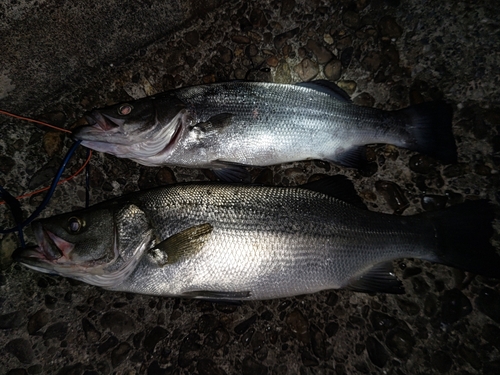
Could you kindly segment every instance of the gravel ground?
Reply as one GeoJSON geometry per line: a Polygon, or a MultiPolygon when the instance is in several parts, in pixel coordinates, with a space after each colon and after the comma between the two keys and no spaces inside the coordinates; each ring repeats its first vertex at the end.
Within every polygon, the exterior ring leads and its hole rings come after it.
{"type": "MultiPolygon", "coordinates": [[[[471,199],[486,198],[499,205],[500,97],[498,67],[500,63],[500,5],[488,0],[435,2],[412,0],[304,1],[298,0],[232,2],[116,63],[99,69],[91,76],[81,77],[81,89],[61,95],[32,110],[35,117],[69,129],[81,123],[80,117],[86,110],[183,86],[237,79],[288,83],[327,78],[345,89],[357,104],[393,110],[426,100],[445,99],[454,107],[453,128],[458,147],[459,163],[445,166],[432,159],[402,149],[381,145],[368,148],[369,165],[362,170],[351,170],[316,160],[250,170],[255,182],[279,185],[295,185],[307,182],[312,176],[342,174],[350,178],[370,210],[407,215],[471,199]]],[[[67,279],[38,274],[10,261],[10,253],[18,246],[13,234],[0,238],[0,374],[246,374],[500,374],[500,293],[498,282],[418,260],[395,261],[396,270],[406,289],[405,295],[365,294],[340,290],[277,300],[250,302],[236,305],[115,293],[67,279]]],[[[48,185],[72,140],[63,135],[14,120],[3,126],[0,142],[0,184],[14,195],[48,185]]],[[[95,153],[91,161],[91,203],[150,187],[177,182],[215,179],[212,172],[173,167],[145,168],[130,161],[95,153]]],[[[83,207],[86,196],[82,175],[58,188],[43,217],[83,207]]],[[[40,195],[21,201],[26,216],[43,200],[40,195]]],[[[8,210],[0,206],[0,227],[11,227],[13,223],[8,210]]],[[[75,171],[86,157],[81,148],[69,169],[75,171]]],[[[499,247],[498,220],[493,243],[499,247]]],[[[30,229],[25,234],[33,242],[30,229]]]]}

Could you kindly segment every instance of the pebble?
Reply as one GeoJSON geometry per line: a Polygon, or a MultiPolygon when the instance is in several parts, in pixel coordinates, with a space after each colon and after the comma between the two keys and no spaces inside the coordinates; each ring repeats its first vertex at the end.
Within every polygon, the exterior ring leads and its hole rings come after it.
{"type": "Polygon", "coordinates": [[[486,324],[483,328],[481,336],[483,339],[497,348],[497,350],[500,350],[500,329],[497,325],[491,324],[486,324]]]}
{"type": "Polygon", "coordinates": [[[265,341],[265,337],[263,333],[259,331],[256,331],[254,335],[252,337],[250,341],[250,344],[254,352],[258,352],[259,351],[264,347],[265,341]]]}
{"type": "Polygon", "coordinates": [[[243,359],[242,364],[242,374],[245,375],[253,375],[257,374],[262,375],[266,375],[268,372],[268,368],[262,364],[258,362],[253,358],[249,356],[248,356],[243,359]]]}
{"type": "Polygon", "coordinates": [[[432,352],[431,359],[431,363],[432,367],[436,369],[438,372],[443,373],[448,373],[452,366],[453,362],[450,356],[446,353],[440,350],[433,353],[432,352]]]}
{"type": "Polygon", "coordinates": [[[306,45],[306,49],[307,48],[316,56],[318,64],[324,64],[330,61],[333,57],[333,55],[331,51],[330,51],[325,47],[321,44],[315,41],[316,40],[309,39],[306,45]]]}
{"type": "MultiPolygon", "coordinates": [[[[475,349],[477,348],[472,349],[464,345],[460,345],[458,349],[458,354],[459,354],[461,358],[465,359],[475,370],[480,370],[482,366],[483,358],[482,360],[480,353],[475,349]]],[[[451,357],[450,360],[451,362],[451,357]]]]}
{"type": "Polygon", "coordinates": [[[357,85],[355,81],[349,80],[342,80],[336,84],[348,94],[351,95],[356,91],[357,85]]]}
{"type": "Polygon", "coordinates": [[[57,322],[47,327],[46,331],[44,332],[43,337],[45,339],[50,339],[55,338],[61,340],[62,340],[66,337],[68,329],[68,323],[64,322],[57,322]]]}
{"type": "Polygon", "coordinates": [[[456,164],[453,164],[446,167],[443,171],[443,175],[448,178],[460,177],[461,176],[465,175],[468,171],[468,166],[464,163],[460,163],[456,164]]]}
{"type": "Polygon", "coordinates": [[[328,337],[332,337],[333,336],[337,333],[339,328],[339,324],[336,322],[330,322],[326,325],[325,330],[326,334],[327,332],[328,337]]]}
{"type": "Polygon", "coordinates": [[[113,367],[114,368],[120,365],[127,357],[131,349],[131,345],[126,342],[124,342],[115,347],[111,353],[111,363],[113,367]]]}
{"type": "Polygon", "coordinates": [[[359,13],[352,11],[349,10],[344,13],[342,18],[343,22],[343,23],[346,27],[353,28],[355,29],[359,27],[360,22],[360,18],[359,13]]]}
{"type": "Polygon", "coordinates": [[[158,342],[159,342],[164,339],[168,335],[168,331],[164,328],[159,326],[156,326],[145,336],[144,343],[143,342],[144,347],[148,352],[152,354],[153,353],[158,342]]]}
{"type": "Polygon", "coordinates": [[[82,327],[86,338],[88,342],[94,343],[99,341],[101,337],[101,334],[95,327],[87,318],[83,318],[82,321],[82,327]]]}
{"type": "Polygon", "coordinates": [[[27,328],[29,334],[32,335],[38,331],[42,328],[48,323],[49,319],[49,317],[48,313],[44,310],[39,310],[33,314],[29,319],[28,323],[27,328]]]}
{"type": "Polygon", "coordinates": [[[257,315],[255,314],[249,318],[235,326],[234,331],[236,333],[240,335],[244,333],[255,323],[257,319],[257,315]]]}
{"type": "Polygon", "coordinates": [[[379,180],[375,184],[376,191],[381,194],[384,199],[391,209],[393,209],[395,214],[402,214],[405,209],[409,207],[409,201],[405,196],[401,188],[395,182],[379,180]]]}
{"type": "Polygon", "coordinates": [[[398,38],[402,35],[402,28],[398,24],[394,18],[390,16],[385,16],[380,19],[378,26],[381,36],[389,39],[398,38]]]}
{"type": "Polygon", "coordinates": [[[415,344],[415,340],[412,334],[405,330],[401,328],[395,328],[388,333],[385,340],[387,346],[398,358],[403,359],[407,358],[412,352],[415,344]]]}
{"type": "Polygon", "coordinates": [[[319,361],[308,351],[306,350],[302,352],[301,356],[302,362],[304,366],[309,367],[317,366],[319,365],[319,361]]]}
{"type": "Polygon", "coordinates": [[[367,53],[367,55],[361,60],[361,64],[362,68],[370,72],[375,73],[379,68],[381,64],[381,56],[379,52],[373,51],[371,51],[367,53]]]}
{"type": "Polygon", "coordinates": [[[309,324],[307,319],[300,310],[296,309],[289,313],[286,318],[286,322],[289,328],[296,336],[299,340],[306,344],[310,342],[309,328],[309,324]]]}
{"type": "Polygon", "coordinates": [[[368,337],[366,341],[366,348],[368,355],[370,359],[373,364],[380,368],[384,367],[387,362],[389,358],[389,354],[387,352],[385,348],[376,338],[372,337],[368,337]]]}
{"type": "Polygon", "coordinates": [[[185,34],[185,38],[186,42],[194,47],[198,45],[200,40],[199,33],[195,30],[193,31],[188,32],[185,34]]]}
{"type": "MultiPolygon", "coordinates": [[[[218,327],[206,335],[204,342],[204,345],[215,349],[219,349],[226,345],[230,339],[230,335],[228,331],[223,327],[218,327]]],[[[247,333],[251,330],[253,329],[250,329],[247,333]]]]}
{"type": "Polygon", "coordinates": [[[437,297],[433,294],[428,294],[424,302],[424,314],[428,317],[433,317],[437,312],[438,306],[438,301],[437,297]]]}
{"type": "Polygon", "coordinates": [[[285,16],[291,13],[294,9],[296,5],[296,1],[294,0],[283,0],[281,3],[281,9],[280,14],[281,16],[285,16]]]}
{"type": "Polygon", "coordinates": [[[183,339],[179,349],[178,365],[183,368],[187,367],[197,358],[202,347],[199,343],[200,337],[197,333],[190,333],[183,339]]]}
{"type": "Polygon", "coordinates": [[[45,306],[49,309],[55,309],[56,305],[56,304],[58,300],[56,297],[49,295],[45,295],[44,302],[45,300],[45,306]]]}
{"type": "Polygon", "coordinates": [[[478,296],[476,297],[475,302],[479,310],[490,318],[497,323],[500,324],[500,293],[490,288],[485,287],[480,291],[478,296]]]}
{"type": "Polygon", "coordinates": [[[250,14],[250,21],[254,27],[259,28],[263,28],[267,26],[268,22],[265,14],[261,9],[257,8],[253,8],[250,14]]]}
{"type": "Polygon", "coordinates": [[[250,38],[243,35],[234,35],[236,36],[232,36],[231,39],[232,41],[238,44],[248,44],[252,41],[251,40],[250,38]]]}
{"type": "Polygon", "coordinates": [[[40,169],[34,173],[29,181],[28,186],[29,189],[32,190],[42,185],[46,185],[50,183],[56,174],[61,162],[58,158],[53,158],[40,169]]]}
{"type": "Polygon", "coordinates": [[[198,360],[197,364],[197,368],[199,375],[226,375],[226,372],[217,366],[212,360],[203,358],[198,360]]]}
{"type": "Polygon", "coordinates": [[[117,310],[113,310],[106,313],[101,317],[100,322],[103,328],[107,328],[117,336],[125,335],[131,332],[135,329],[135,324],[133,320],[129,316],[122,312],[117,310]]]}
{"type": "Polygon", "coordinates": [[[427,293],[430,289],[430,288],[426,281],[421,277],[413,277],[411,280],[414,292],[419,295],[423,295],[427,293]]]}
{"type": "Polygon", "coordinates": [[[398,298],[397,301],[398,307],[404,312],[409,315],[415,315],[419,314],[420,310],[420,307],[415,303],[406,299],[398,298]]]}
{"type": "Polygon", "coordinates": [[[49,131],[44,134],[43,139],[43,146],[48,156],[51,157],[61,152],[63,147],[63,139],[61,135],[61,132],[57,131],[49,131]]]}
{"type": "Polygon", "coordinates": [[[324,70],[324,74],[328,80],[333,81],[337,81],[340,79],[342,71],[342,64],[340,60],[334,59],[333,59],[325,65],[324,70]]]}
{"type": "Polygon", "coordinates": [[[99,346],[97,350],[98,354],[102,354],[106,352],[110,349],[116,346],[119,342],[119,340],[114,336],[110,336],[109,338],[100,345],[99,346]]]}
{"type": "Polygon", "coordinates": [[[350,46],[342,50],[340,57],[340,60],[343,68],[348,68],[351,62],[354,52],[354,48],[350,46]]]}
{"type": "Polygon", "coordinates": [[[386,314],[381,312],[373,311],[370,315],[370,321],[372,326],[375,331],[381,330],[386,331],[393,328],[397,326],[397,320],[394,318],[386,314]]]}
{"type": "Polygon", "coordinates": [[[280,51],[281,49],[290,38],[292,38],[299,33],[300,29],[298,27],[278,35],[274,38],[274,44],[277,51],[280,51]]]}
{"type": "Polygon", "coordinates": [[[318,64],[310,59],[309,58],[305,58],[299,64],[295,66],[294,70],[299,76],[302,81],[308,81],[313,79],[319,72],[318,64]]]}
{"type": "Polygon", "coordinates": [[[22,325],[25,318],[26,311],[16,311],[9,313],[1,315],[0,316],[0,329],[11,329],[16,328],[22,325]]]}
{"type": "Polygon", "coordinates": [[[82,363],[78,362],[78,363],[65,366],[58,371],[56,375],[80,375],[82,374],[84,370],[84,366],[82,363]]]}
{"type": "Polygon", "coordinates": [[[311,345],[314,355],[321,360],[327,360],[327,344],[325,336],[321,330],[316,326],[312,324],[310,328],[311,345]]]}
{"type": "Polygon", "coordinates": [[[25,364],[29,364],[33,361],[34,357],[34,353],[32,349],[31,343],[27,340],[22,338],[17,338],[8,342],[5,347],[5,351],[15,356],[21,363],[25,364]]]}
{"type": "Polygon", "coordinates": [[[409,166],[411,170],[417,173],[422,174],[429,174],[435,170],[436,162],[434,159],[426,155],[416,154],[411,157],[409,162],[409,166]]]}
{"type": "Polygon", "coordinates": [[[375,106],[375,100],[369,93],[363,92],[355,97],[353,100],[353,103],[360,106],[371,107],[375,106]]]}
{"type": "Polygon", "coordinates": [[[421,204],[422,208],[426,211],[432,211],[444,209],[448,200],[448,196],[433,195],[429,194],[424,196],[421,199],[421,204]]]}
{"type": "Polygon", "coordinates": [[[286,84],[291,82],[292,79],[290,67],[287,62],[283,62],[278,66],[276,70],[274,79],[276,83],[282,83],[286,84]]]}
{"type": "Polygon", "coordinates": [[[417,267],[408,267],[404,269],[403,274],[403,279],[406,279],[416,275],[421,274],[422,270],[421,268],[417,267]]]}

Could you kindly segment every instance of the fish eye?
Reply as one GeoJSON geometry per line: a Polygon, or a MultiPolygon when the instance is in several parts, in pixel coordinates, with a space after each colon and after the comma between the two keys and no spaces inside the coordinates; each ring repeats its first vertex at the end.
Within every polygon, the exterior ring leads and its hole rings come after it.
{"type": "Polygon", "coordinates": [[[77,233],[83,228],[84,224],[78,217],[71,217],[68,221],[68,229],[70,233],[77,233]]]}
{"type": "Polygon", "coordinates": [[[133,106],[129,104],[124,104],[118,108],[118,114],[122,115],[126,115],[130,114],[133,108],[133,106]]]}

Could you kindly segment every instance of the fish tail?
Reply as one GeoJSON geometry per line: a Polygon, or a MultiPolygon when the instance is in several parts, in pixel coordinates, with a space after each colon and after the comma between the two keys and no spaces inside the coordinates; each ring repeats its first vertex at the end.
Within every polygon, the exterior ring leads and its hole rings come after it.
{"type": "Polygon", "coordinates": [[[446,164],[457,163],[457,150],[452,130],[452,124],[453,112],[451,106],[443,101],[418,103],[400,111],[409,119],[406,126],[406,130],[410,133],[412,140],[412,144],[405,147],[436,158],[446,164]]]}
{"type": "Polygon", "coordinates": [[[433,224],[438,245],[434,254],[425,258],[430,261],[443,264],[488,277],[500,278],[500,257],[490,241],[494,231],[492,224],[495,217],[494,207],[486,200],[468,201],[441,211],[423,213],[433,224]]]}

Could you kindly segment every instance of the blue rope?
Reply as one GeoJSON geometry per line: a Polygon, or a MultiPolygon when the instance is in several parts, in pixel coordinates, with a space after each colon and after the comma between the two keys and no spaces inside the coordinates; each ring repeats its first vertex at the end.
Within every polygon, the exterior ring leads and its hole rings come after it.
{"type": "MultiPolygon", "coordinates": [[[[3,234],[12,233],[18,231],[21,243],[23,247],[25,246],[24,241],[22,238],[22,229],[31,223],[46,207],[53,194],[58,183],[65,169],[67,164],[77,148],[80,145],[81,141],[76,141],[68,151],[55,177],[54,178],[50,187],[42,202],[36,210],[31,214],[29,218],[25,220],[21,223],[17,223],[16,227],[8,229],[0,229],[0,233],[3,234]]],[[[2,187],[1,191],[5,191],[2,187]]]]}

